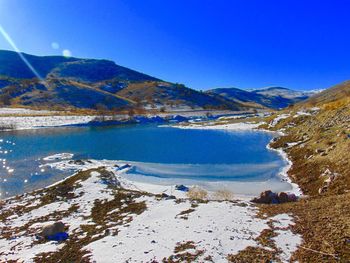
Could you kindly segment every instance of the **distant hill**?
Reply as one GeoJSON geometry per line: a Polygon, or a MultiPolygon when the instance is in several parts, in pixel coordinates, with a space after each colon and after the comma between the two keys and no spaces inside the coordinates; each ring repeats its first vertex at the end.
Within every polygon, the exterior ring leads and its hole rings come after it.
{"type": "MultiPolygon", "coordinates": [[[[68,78],[82,81],[91,82],[101,81],[111,79],[117,79],[135,81],[139,81],[160,80],[158,79],[115,64],[114,62],[106,60],[88,59],[82,59],[70,57],[56,56],[44,56],[42,57],[30,55],[23,53],[22,54],[39,74],[42,78],[53,77],[57,77],[68,78]]],[[[37,77],[29,68],[16,52],[0,50],[0,75],[21,79],[29,79],[37,77]]]]}
{"type": "Polygon", "coordinates": [[[205,93],[190,89],[180,84],[171,83],[118,65],[109,60],[70,58],[59,56],[35,56],[22,53],[25,58],[33,67],[42,79],[37,76],[26,64],[15,51],[0,51],[0,106],[24,106],[40,108],[73,109],[91,109],[114,110],[140,108],[151,109],[176,109],[180,108],[189,109],[219,109],[246,110],[250,108],[240,103],[220,97],[211,96],[205,93]]]}
{"type": "Polygon", "coordinates": [[[309,98],[309,99],[300,104],[300,105],[321,106],[326,104],[350,99],[350,81],[346,81],[344,82],[339,84],[322,91],[309,98]]]}
{"type": "Polygon", "coordinates": [[[205,93],[213,95],[215,94],[236,102],[245,104],[249,103],[258,107],[259,105],[263,107],[275,109],[279,109],[284,108],[292,104],[308,99],[314,92],[306,92],[296,91],[281,87],[269,87],[271,88],[252,90],[243,90],[235,88],[222,88],[209,90],[205,93]]]}

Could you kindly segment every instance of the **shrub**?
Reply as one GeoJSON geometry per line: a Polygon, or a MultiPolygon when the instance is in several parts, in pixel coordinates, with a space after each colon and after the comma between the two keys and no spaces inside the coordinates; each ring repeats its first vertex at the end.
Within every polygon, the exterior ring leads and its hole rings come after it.
{"type": "Polygon", "coordinates": [[[196,187],[192,187],[187,193],[187,195],[190,199],[197,200],[205,200],[207,198],[208,194],[206,190],[200,188],[195,186],[196,187]]]}
{"type": "Polygon", "coordinates": [[[232,192],[231,191],[226,189],[221,189],[223,190],[219,190],[215,192],[213,196],[215,198],[213,199],[220,200],[232,200],[234,196],[232,192]]]}

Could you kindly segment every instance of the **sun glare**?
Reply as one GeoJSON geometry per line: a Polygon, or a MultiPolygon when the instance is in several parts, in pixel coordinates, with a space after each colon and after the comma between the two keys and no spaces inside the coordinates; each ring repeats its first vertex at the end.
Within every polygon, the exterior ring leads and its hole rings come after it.
{"type": "Polygon", "coordinates": [[[43,81],[43,79],[40,75],[30,63],[24,56],[20,51],[19,49],[12,39],[2,26],[0,24],[0,32],[1,34],[5,39],[11,46],[16,53],[17,51],[17,53],[23,61],[29,68],[34,74],[34,75],[42,81],[43,81]]]}

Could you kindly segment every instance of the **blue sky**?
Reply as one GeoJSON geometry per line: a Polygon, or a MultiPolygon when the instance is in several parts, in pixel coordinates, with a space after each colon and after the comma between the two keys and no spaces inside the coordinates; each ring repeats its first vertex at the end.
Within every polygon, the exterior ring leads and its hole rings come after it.
{"type": "MultiPolygon", "coordinates": [[[[282,1],[258,0],[172,0],[112,0],[108,1],[82,0],[0,0],[0,24],[9,34],[20,50],[24,52],[40,55],[62,54],[63,50],[69,50],[75,57],[104,58],[114,60],[117,64],[132,68],[168,81],[183,83],[192,88],[203,89],[218,87],[258,88],[269,86],[282,86],[295,89],[314,89],[325,88],[350,78],[350,22],[348,13],[350,9],[350,1],[316,1],[286,0],[282,1]]],[[[0,36],[0,49],[12,49],[4,38],[0,36]]]]}

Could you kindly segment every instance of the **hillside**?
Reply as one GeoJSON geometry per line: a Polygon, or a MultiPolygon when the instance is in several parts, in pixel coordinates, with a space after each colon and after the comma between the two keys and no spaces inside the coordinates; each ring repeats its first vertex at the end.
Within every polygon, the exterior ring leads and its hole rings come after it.
{"type": "Polygon", "coordinates": [[[275,109],[280,109],[304,100],[308,98],[313,94],[310,92],[304,92],[291,90],[286,88],[278,87],[269,87],[271,88],[252,90],[243,90],[235,88],[224,88],[214,89],[207,91],[207,94],[214,94],[219,95],[230,100],[240,103],[248,103],[257,107],[263,107],[275,109]]]}
{"type": "Polygon", "coordinates": [[[240,103],[222,98],[216,98],[207,94],[187,88],[183,85],[167,82],[156,78],[118,65],[111,61],[106,60],[71,58],[59,56],[47,56],[41,57],[26,54],[22,54],[35,70],[35,73],[30,69],[17,53],[10,51],[0,51],[0,106],[21,106],[45,109],[78,109],[111,110],[115,111],[129,109],[155,109],[162,110],[183,108],[188,109],[220,109],[245,110],[249,108],[240,103]]]}
{"type": "Polygon", "coordinates": [[[294,164],[288,172],[291,179],[300,186],[307,198],[296,204],[290,204],[278,207],[268,207],[264,208],[269,215],[288,211],[294,214],[298,219],[295,231],[303,235],[304,243],[295,256],[301,262],[349,262],[350,256],[349,242],[350,230],[350,222],[349,218],[350,208],[349,204],[350,182],[350,164],[349,160],[350,138],[350,82],[347,81],[315,95],[307,100],[296,105],[292,108],[276,114],[267,119],[268,124],[264,127],[273,130],[283,130],[285,135],[274,141],[271,146],[275,148],[282,148],[287,154],[294,164]]]}
{"type": "Polygon", "coordinates": [[[345,100],[349,98],[350,98],[350,81],[346,81],[342,83],[341,83],[323,91],[311,97],[303,103],[299,103],[300,106],[324,106],[329,103],[345,100]]]}

